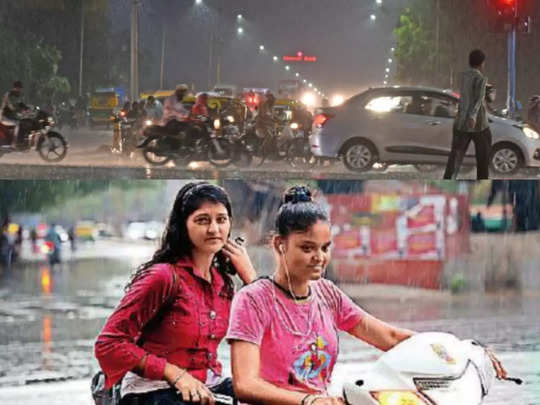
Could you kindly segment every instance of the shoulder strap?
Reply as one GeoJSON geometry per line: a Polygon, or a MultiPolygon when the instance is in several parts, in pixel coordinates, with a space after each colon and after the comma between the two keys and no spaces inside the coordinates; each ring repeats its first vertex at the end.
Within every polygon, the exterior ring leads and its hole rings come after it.
{"type": "Polygon", "coordinates": [[[163,318],[164,314],[171,308],[173,304],[178,291],[178,281],[174,265],[172,271],[172,287],[168,296],[164,303],[158,310],[152,319],[147,323],[143,329],[139,338],[136,343],[139,347],[143,345],[144,341],[145,330],[155,325],[160,323],[163,318]]]}

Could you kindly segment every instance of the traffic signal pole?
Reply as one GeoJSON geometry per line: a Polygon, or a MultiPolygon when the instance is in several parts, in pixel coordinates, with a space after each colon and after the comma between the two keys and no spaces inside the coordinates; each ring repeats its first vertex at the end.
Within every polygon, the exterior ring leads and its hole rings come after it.
{"type": "Polygon", "coordinates": [[[512,21],[512,28],[508,33],[508,68],[507,91],[507,109],[509,118],[513,118],[515,116],[516,108],[516,56],[517,34],[517,29],[519,13],[518,12],[519,8],[518,4],[518,0],[516,0],[515,6],[514,17],[512,21]]]}
{"type": "Polygon", "coordinates": [[[139,31],[138,24],[140,0],[132,0],[131,11],[131,47],[130,54],[131,52],[130,85],[130,97],[131,101],[136,101],[139,97],[139,81],[138,62],[139,42],[138,35],[139,31]]]}

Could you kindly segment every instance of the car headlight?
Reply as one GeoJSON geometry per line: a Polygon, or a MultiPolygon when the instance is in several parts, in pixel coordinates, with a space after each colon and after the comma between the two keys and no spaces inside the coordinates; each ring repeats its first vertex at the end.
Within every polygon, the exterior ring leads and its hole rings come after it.
{"type": "Polygon", "coordinates": [[[540,139],[540,134],[536,131],[533,129],[529,127],[524,127],[523,130],[524,134],[529,138],[536,140],[540,139]]]}
{"type": "Polygon", "coordinates": [[[221,127],[221,120],[219,119],[215,119],[213,123],[214,129],[219,130],[221,127]]]}
{"type": "Polygon", "coordinates": [[[380,391],[376,392],[371,392],[372,397],[377,400],[380,405],[427,405],[425,401],[420,398],[417,394],[411,391],[380,391]]]}

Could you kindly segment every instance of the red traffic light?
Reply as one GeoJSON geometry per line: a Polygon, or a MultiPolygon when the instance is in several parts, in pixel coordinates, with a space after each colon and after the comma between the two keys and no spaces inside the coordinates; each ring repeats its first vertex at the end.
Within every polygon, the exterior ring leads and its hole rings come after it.
{"type": "Polygon", "coordinates": [[[491,0],[492,5],[495,7],[500,14],[506,14],[514,12],[517,6],[517,0],[491,0]]]}

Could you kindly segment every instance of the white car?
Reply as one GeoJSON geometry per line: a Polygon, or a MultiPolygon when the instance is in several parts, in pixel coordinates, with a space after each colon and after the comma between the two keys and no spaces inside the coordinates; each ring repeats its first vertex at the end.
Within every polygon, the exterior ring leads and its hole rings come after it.
{"type": "MultiPolygon", "coordinates": [[[[457,111],[459,99],[456,94],[446,90],[424,87],[394,87],[373,88],[353,97],[338,107],[326,108],[319,114],[315,116],[312,134],[310,138],[312,151],[315,156],[327,158],[340,158],[349,170],[360,172],[370,170],[375,163],[387,163],[425,165],[445,165],[450,151],[453,132],[452,128],[457,111]]],[[[490,159],[491,169],[500,176],[513,174],[523,167],[540,167],[540,134],[533,129],[515,121],[491,115],[489,117],[492,134],[492,155],[490,159]]],[[[466,167],[475,165],[474,146],[471,142],[463,163],[466,167]]]]}

